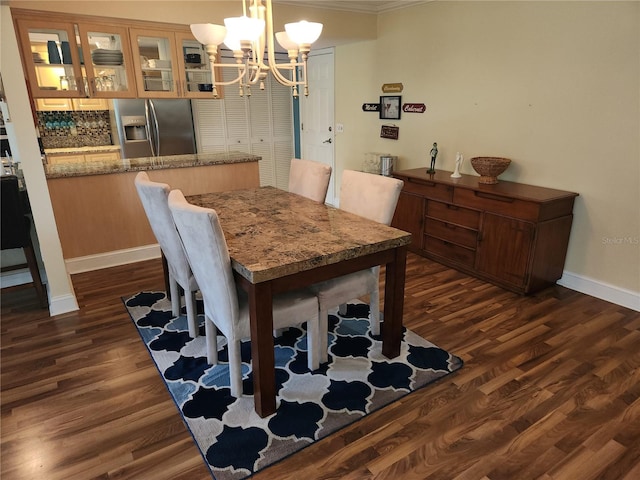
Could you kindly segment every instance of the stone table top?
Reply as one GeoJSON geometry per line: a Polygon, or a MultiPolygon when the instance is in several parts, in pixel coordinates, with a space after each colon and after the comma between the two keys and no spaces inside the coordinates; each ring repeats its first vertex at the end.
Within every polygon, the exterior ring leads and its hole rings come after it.
{"type": "Polygon", "coordinates": [[[219,216],[228,246],[233,269],[254,284],[319,267],[410,244],[411,234],[355,215],[328,205],[320,204],[301,196],[271,187],[197,195],[186,197],[190,203],[215,210],[219,216]]]}
{"type": "Polygon", "coordinates": [[[119,173],[140,171],[192,167],[260,161],[261,157],[241,152],[230,152],[226,153],[205,153],[151,157],[95,162],[68,163],[45,165],[45,173],[47,179],[119,173]]]}

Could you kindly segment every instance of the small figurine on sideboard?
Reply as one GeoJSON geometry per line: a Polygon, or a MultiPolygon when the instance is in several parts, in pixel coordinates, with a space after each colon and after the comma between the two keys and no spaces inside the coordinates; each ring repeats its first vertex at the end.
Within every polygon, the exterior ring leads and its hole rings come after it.
{"type": "Polygon", "coordinates": [[[460,169],[464,160],[464,159],[463,155],[459,152],[457,152],[456,157],[455,164],[455,168],[454,172],[449,176],[452,178],[461,178],[460,169]]]}
{"type": "Polygon", "coordinates": [[[427,173],[435,173],[435,164],[438,151],[437,143],[435,141],[432,148],[430,152],[431,158],[431,162],[430,167],[427,171],[427,173]]]}

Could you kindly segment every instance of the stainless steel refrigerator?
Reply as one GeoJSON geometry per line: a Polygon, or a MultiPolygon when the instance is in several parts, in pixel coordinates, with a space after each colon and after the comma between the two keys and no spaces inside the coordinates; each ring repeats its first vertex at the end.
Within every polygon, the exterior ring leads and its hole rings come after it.
{"type": "Polygon", "coordinates": [[[114,114],[116,127],[121,149],[121,158],[132,158],[195,153],[195,138],[190,100],[176,99],[119,99],[113,101],[114,114]]]}

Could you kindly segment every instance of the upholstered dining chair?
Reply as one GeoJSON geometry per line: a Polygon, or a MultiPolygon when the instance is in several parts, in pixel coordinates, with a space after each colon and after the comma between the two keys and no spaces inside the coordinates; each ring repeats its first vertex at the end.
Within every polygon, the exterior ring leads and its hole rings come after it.
{"type": "MultiPolygon", "coordinates": [[[[189,204],[180,190],[173,190],[169,195],[169,206],[202,295],[205,309],[205,330],[208,362],[213,365],[217,364],[217,329],[221,331],[227,339],[228,345],[231,394],[235,397],[242,396],[240,340],[250,338],[249,304],[246,292],[236,285],[226,241],[216,211],[189,204]]],[[[314,294],[307,290],[297,290],[273,296],[273,323],[275,329],[288,327],[307,322],[308,366],[311,371],[319,368],[319,356],[318,303],[314,294]]]]}
{"type": "Polygon", "coordinates": [[[195,295],[198,290],[198,286],[190,266],[181,241],[179,237],[168,205],[169,185],[151,181],[146,172],[139,172],[135,178],[135,185],[147,217],[153,232],[167,261],[172,309],[172,315],[179,316],[181,307],[181,297],[178,285],[184,290],[184,297],[187,314],[188,327],[190,336],[194,338],[198,336],[198,325],[195,295]]]}
{"type": "MultiPolygon", "coordinates": [[[[1,228],[0,233],[1,239],[0,244],[2,250],[15,249],[21,248],[25,255],[26,265],[29,269],[40,304],[45,309],[48,305],[48,298],[41,277],[31,235],[31,220],[27,213],[25,202],[21,195],[17,176],[13,175],[1,176],[0,190],[1,194],[1,228]]],[[[24,263],[18,267],[25,267],[24,263]]]]}
{"type": "Polygon", "coordinates": [[[320,203],[324,203],[329,185],[332,170],[330,166],[316,161],[304,159],[298,159],[294,158],[291,162],[289,176],[289,180],[288,191],[303,196],[320,203]]]}
{"type": "MultiPolygon", "coordinates": [[[[340,192],[340,209],[389,226],[394,214],[399,196],[404,182],[395,178],[349,170],[343,170],[340,192]]],[[[370,327],[372,335],[378,335],[380,331],[379,266],[375,266],[370,268],[313,285],[312,290],[316,292],[319,300],[321,341],[320,349],[322,362],[327,360],[327,339],[328,309],[339,306],[341,313],[345,313],[346,306],[344,302],[369,294],[370,314],[370,327]]]]}

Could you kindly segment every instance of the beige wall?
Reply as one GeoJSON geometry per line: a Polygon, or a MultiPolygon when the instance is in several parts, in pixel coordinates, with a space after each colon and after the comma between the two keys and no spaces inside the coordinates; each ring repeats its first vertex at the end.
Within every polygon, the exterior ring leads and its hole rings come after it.
{"type": "Polygon", "coordinates": [[[438,168],[452,171],[457,150],[465,155],[464,173],[474,173],[467,159],[480,155],[506,156],[514,160],[502,179],[579,192],[565,270],[572,274],[638,294],[640,285],[640,2],[458,2],[438,1],[380,15],[378,40],[336,48],[336,122],[343,123],[345,132],[336,136],[337,170],[359,167],[366,151],[379,151],[399,155],[399,168],[414,168],[427,165],[429,148],[434,140],[439,144],[438,168]],[[428,110],[423,114],[403,114],[400,120],[392,122],[379,120],[377,114],[361,112],[362,103],[378,101],[382,83],[403,82],[402,102],[425,103],[428,110]],[[400,127],[399,141],[379,139],[380,124],[394,123],[400,127]]]}

